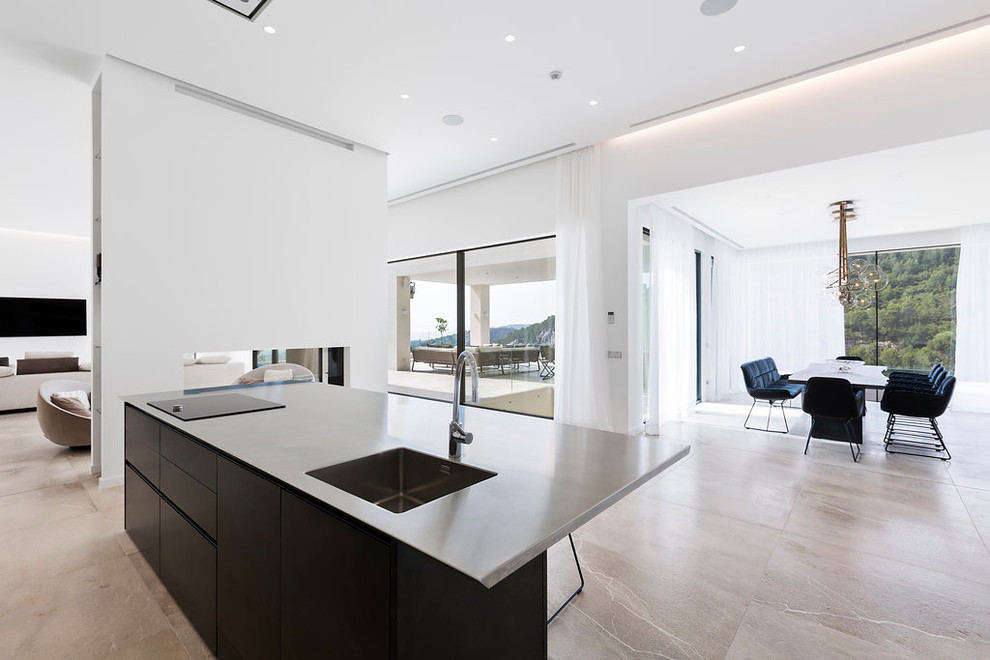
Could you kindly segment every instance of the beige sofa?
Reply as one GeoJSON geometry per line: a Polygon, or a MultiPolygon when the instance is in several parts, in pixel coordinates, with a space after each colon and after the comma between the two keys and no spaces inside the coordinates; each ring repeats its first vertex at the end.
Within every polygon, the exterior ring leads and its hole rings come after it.
{"type": "Polygon", "coordinates": [[[14,375],[0,378],[0,411],[9,411],[35,408],[37,404],[37,397],[40,385],[45,382],[53,380],[70,380],[91,382],[91,373],[87,371],[75,371],[71,372],[64,372],[14,375]]]}

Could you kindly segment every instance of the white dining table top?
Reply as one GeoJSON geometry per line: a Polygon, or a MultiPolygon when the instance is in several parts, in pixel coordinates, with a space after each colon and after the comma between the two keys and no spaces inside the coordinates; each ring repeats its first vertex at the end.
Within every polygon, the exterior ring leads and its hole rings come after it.
{"type": "Polygon", "coordinates": [[[886,388],[888,378],[882,372],[888,368],[884,366],[859,364],[853,363],[847,371],[840,371],[839,365],[827,363],[811,363],[806,367],[790,375],[788,381],[794,383],[807,383],[811,377],[825,377],[842,378],[849,381],[855,387],[878,389],[886,388]]]}

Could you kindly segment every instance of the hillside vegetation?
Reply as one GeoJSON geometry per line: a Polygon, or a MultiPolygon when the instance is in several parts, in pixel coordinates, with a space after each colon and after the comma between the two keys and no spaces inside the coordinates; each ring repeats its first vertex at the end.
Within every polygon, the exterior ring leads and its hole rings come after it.
{"type": "Polygon", "coordinates": [[[952,247],[879,254],[878,262],[891,278],[889,286],[877,294],[877,306],[866,310],[846,311],[845,316],[846,353],[864,358],[868,364],[878,364],[904,369],[928,370],[935,362],[942,362],[950,372],[954,370],[956,313],[955,296],[959,249],[952,247]]]}

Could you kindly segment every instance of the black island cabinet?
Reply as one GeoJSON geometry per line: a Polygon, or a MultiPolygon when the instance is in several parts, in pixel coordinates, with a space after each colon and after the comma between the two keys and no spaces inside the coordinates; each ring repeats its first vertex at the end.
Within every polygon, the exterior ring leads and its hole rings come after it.
{"type": "Polygon", "coordinates": [[[222,659],[321,658],[546,658],[546,553],[542,553],[490,589],[454,569],[302,493],[129,405],[125,406],[125,530],[210,649],[222,659]]]}

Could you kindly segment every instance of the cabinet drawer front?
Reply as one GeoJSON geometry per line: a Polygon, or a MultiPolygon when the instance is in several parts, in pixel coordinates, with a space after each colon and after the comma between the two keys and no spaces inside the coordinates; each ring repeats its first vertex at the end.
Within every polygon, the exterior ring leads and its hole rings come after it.
{"type": "Polygon", "coordinates": [[[217,517],[216,494],[174,465],[168,460],[162,457],[161,464],[161,491],[168,498],[183,512],[213,538],[216,538],[217,517]]]}
{"type": "Polygon", "coordinates": [[[191,525],[167,502],[161,501],[161,534],[160,575],[162,582],[193,626],[214,653],[217,648],[216,609],[216,549],[210,541],[191,525]]]}
{"type": "Polygon", "coordinates": [[[125,429],[125,458],[130,464],[156,487],[160,487],[160,478],[159,455],[155,449],[149,444],[140,439],[140,434],[125,429]]]}
{"type": "Polygon", "coordinates": [[[131,466],[125,464],[125,530],[138,550],[144,557],[157,575],[160,571],[159,560],[160,495],[141,478],[131,466]]]}
{"type": "Polygon", "coordinates": [[[159,431],[160,423],[153,418],[141,412],[130,406],[125,406],[125,435],[135,440],[139,440],[147,444],[157,454],[160,450],[159,431]]]}
{"type": "Polygon", "coordinates": [[[161,455],[212,491],[216,492],[217,476],[217,458],[215,453],[173,429],[163,426],[161,430],[161,455]]]}

